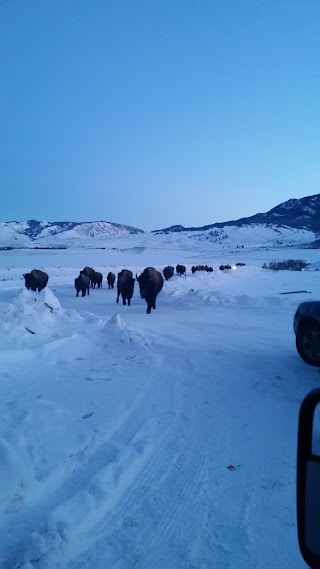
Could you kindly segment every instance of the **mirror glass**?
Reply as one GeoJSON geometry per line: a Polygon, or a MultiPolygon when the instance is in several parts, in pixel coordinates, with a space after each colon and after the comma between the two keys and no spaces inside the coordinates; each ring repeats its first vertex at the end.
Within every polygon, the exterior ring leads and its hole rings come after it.
{"type": "Polygon", "coordinates": [[[320,462],[309,461],[307,467],[305,506],[305,540],[307,548],[316,556],[320,557],[320,462]]]}
{"type": "Polygon", "coordinates": [[[312,453],[320,457],[320,404],[317,404],[314,414],[313,423],[312,444],[312,453]]]}

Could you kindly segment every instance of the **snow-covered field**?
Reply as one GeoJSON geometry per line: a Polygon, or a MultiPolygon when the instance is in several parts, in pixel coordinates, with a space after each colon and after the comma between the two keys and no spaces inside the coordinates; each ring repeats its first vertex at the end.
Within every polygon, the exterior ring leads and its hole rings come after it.
{"type": "Polygon", "coordinates": [[[248,250],[212,249],[212,243],[198,243],[181,236],[132,236],[115,240],[107,250],[7,251],[0,255],[0,460],[0,567],[4,569],[201,569],[301,569],[305,566],[298,551],[295,514],[295,470],[298,409],[303,396],[320,382],[319,370],[306,365],[296,354],[292,324],[293,315],[300,300],[320,298],[320,271],[272,273],[261,269],[263,261],[299,257],[317,265],[319,252],[311,250],[248,250]],[[106,274],[127,267],[137,272],[150,264],[162,269],[169,264],[185,263],[189,269],[187,277],[173,277],[158,297],[157,310],[146,316],[146,306],[136,288],[131,307],[115,305],[116,290],[92,290],[89,297],[76,298],[72,280],[86,264],[106,274]],[[37,295],[22,288],[22,273],[33,268],[44,268],[49,274],[49,287],[37,295]],[[201,263],[213,264],[214,273],[191,275],[190,265],[201,263]],[[227,272],[217,271],[220,263],[246,262],[246,266],[227,272]],[[309,291],[295,295],[279,294],[296,290],[309,291]]]}

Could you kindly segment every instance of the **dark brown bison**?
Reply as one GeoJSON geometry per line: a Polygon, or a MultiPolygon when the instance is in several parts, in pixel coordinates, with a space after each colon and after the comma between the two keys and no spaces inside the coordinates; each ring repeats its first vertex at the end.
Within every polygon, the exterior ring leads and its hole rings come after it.
{"type": "Polygon", "coordinates": [[[84,274],[88,276],[90,280],[91,287],[93,287],[93,277],[95,273],[95,271],[94,269],[89,267],[85,267],[84,269],[80,271],[80,274],[84,274]]]}
{"type": "Polygon", "coordinates": [[[80,290],[82,293],[82,297],[86,296],[86,292],[89,296],[90,282],[90,278],[86,274],[80,273],[78,277],[76,278],[75,279],[75,287],[77,291],[76,297],[77,296],[78,297],[80,290]]]}
{"type": "Polygon", "coordinates": [[[126,305],[126,299],[129,307],[133,295],[134,289],[134,279],[132,275],[132,271],[124,269],[118,274],[117,287],[117,299],[116,301],[118,304],[120,295],[121,294],[123,301],[123,305],[126,305]]]}
{"type": "Polygon", "coordinates": [[[25,285],[28,290],[36,291],[38,289],[39,292],[47,286],[48,280],[49,279],[48,274],[43,271],[37,269],[33,269],[30,273],[27,273],[23,275],[25,280],[25,285]]]}
{"type": "Polygon", "coordinates": [[[146,300],[147,304],[147,314],[151,314],[151,308],[156,309],[156,298],[163,286],[163,278],[160,272],[158,272],[154,267],[147,267],[141,275],[136,277],[139,283],[140,293],[142,298],[146,300]]]}
{"type": "Polygon", "coordinates": [[[176,267],[176,270],[177,274],[181,276],[186,274],[186,267],[183,265],[178,264],[176,267]]]}
{"type": "Polygon", "coordinates": [[[95,288],[96,284],[98,288],[102,287],[103,276],[102,273],[98,272],[95,271],[91,278],[91,281],[94,289],[95,288]]]}
{"type": "Polygon", "coordinates": [[[114,273],[110,272],[109,272],[107,276],[108,287],[113,289],[114,288],[114,284],[116,277],[114,273]]]}
{"type": "Polygon", "coordinates": [[[237,265],[236,266],[242,267],[240,266],[245,266],[245,263],[239,262],[235,264],[237,265]]]}
{"type": "Polygon", "coordinates": [[[169,280],[174,274],[174,267],[170,266],[166,266],[163,271],[163,274],[166,280],[169,280]]]}

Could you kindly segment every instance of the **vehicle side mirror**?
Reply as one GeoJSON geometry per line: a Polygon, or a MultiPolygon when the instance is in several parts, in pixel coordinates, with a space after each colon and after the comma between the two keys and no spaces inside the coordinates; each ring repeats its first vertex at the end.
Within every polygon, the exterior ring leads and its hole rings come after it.
{"type": "Polygon", "coordinates": [[[298,535],[299,545],[302,556],[306,563],[313,569],[320,569],[320,389],[315,389],[308,394],[303,401],[300,408],[298,436],[297,467],[297,513],[298,535]]]}

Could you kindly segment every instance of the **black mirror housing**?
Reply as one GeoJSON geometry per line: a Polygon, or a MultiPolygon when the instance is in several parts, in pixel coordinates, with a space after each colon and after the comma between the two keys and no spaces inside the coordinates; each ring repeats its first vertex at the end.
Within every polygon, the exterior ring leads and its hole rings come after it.
{"type": "Polygon", "coordinates": [[[297,513],[298,535],[299,545],[302,556],[306,563],[313,569],[320,569],[320,456],[313,453],[314,416],[317,405],[320,403],[320,389],[315,389],[308,394],[303,401],[300,408],[298,436],[297,463],[297,513]]]}

